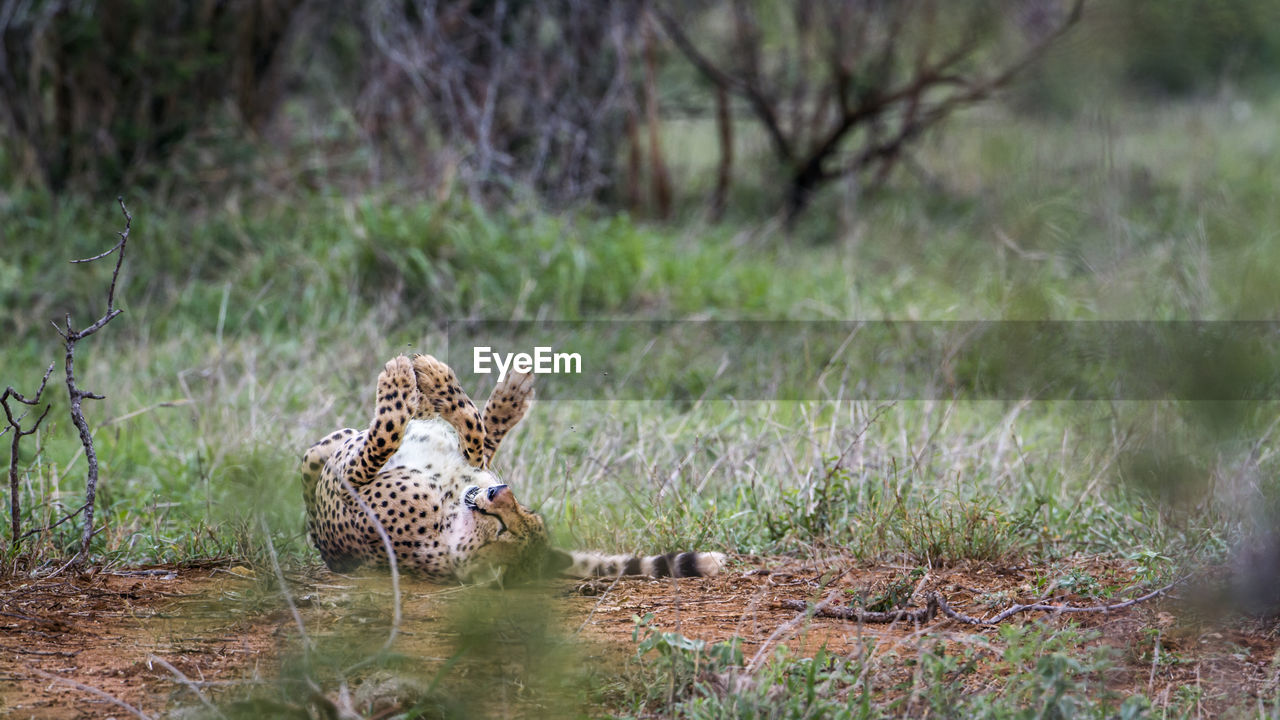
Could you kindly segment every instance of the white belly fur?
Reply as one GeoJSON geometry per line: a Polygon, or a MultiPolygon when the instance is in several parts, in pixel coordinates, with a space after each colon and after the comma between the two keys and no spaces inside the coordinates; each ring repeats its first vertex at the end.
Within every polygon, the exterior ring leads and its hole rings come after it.
{"type": "Polygon", "coordinates": [[[473,470],[461,453],[459,437],[451,424],[441,419],[416,419],[408,422],[399,449],[386,461],[385,468],[405,467],[424,470],[430,465],[433,472],[440,472],[445,475],[451,470],[473,470]]]}

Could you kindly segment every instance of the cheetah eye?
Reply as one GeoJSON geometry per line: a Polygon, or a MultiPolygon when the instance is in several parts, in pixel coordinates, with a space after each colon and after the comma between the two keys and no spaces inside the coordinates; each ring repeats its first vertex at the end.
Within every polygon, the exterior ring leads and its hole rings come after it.
{"type": "Polygon", "coordinates": [[[481,489],[477,486],[472,485],[466,490],[463,497],[464,505],[468,508],[473,510],[478,509],[474,499],[479,495],[481,489]]]}

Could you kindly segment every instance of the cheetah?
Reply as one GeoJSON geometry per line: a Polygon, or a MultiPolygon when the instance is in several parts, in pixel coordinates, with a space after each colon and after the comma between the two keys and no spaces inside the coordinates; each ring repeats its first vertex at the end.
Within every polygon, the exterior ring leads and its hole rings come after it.
{"type": "Polygon", "coordinates": [[[531,374],[511,373],[494,387],[482,414],[462,389],[451,367],[429,355],[399,356],[387,362],[378,379],[374,415],[367,430],[348,428],[330,433],[308,449],[302,460],[303,490],[310,539],[329,568],[342,573],[367,562],[386,564],[388,540],[399,565],[431,579],[505,583],[559,575],[583,578],[625,575],[692,577],[716,575],[723,566],[725,555],[711,552],[687,552],[641,557],[552,549],[543,519],[520,503],[489,465],[506,434],[526,415],[534,395],[531,374]]]}

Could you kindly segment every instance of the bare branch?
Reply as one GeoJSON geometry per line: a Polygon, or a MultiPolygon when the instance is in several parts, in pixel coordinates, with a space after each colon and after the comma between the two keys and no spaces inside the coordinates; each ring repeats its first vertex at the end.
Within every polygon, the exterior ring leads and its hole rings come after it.
{"type": "Polygon", "coordinates": [[[663,8],[653,10],[674,45],[695,69],[719,89],[743,97],[757,120],[764,126],[775,155],[790,176],[784,192],[788,222],[793,221],[823,184],[853,173],[874,172],[873,183],[883,183],[907,147],[959,109],[984,100],[1009,83],[1081,19],[1084,0],[1062,0],[1071,6],[1055,27],[1026,41],[1023,51],[1006,60],[985,46],[992,45],[987,12],[940,0],[905,3],[844,3],[820,0],[794,0],[794,25],[782,24],[767,40],[758,32],[760,4],[735,1],[732,26],[735,35],[719,59],[696,46],[685,26],[663,8]],[[956,27],[955,38],[939,37],[939,27],[956,27]],[[825,73],[809,67],[812,57],[828,64],[825,73]],[[793,119],[786,127],[778,119],[785,113],[793,119]],[[812,80],[822,75],[827,80],[815,86],[812,80]]]}
{"type": "Polygon", "coordinates": [[[38,406],[45,390],[54,366],[52,362],[47,369],[37,390],[29,399],[10,386],[0,393],[0,405],[3,409],[7,423],[5,430],[0,432],[0,436],[11,431],[9,477],[11,521],[11,535],[14,548],[26,536],[21,533],[21,503],[19,491],[18,464],[21,438],[35,433],[50,411],[51,404],[46,405],[44,409],[29,428],[23,429],[22,424],[28,413],[27,411],[15,419],[8,401],[10,398],[30,407],[38,406]]]}
{"type": "Polygon", "coordinates": [[[82,409],[82,401],[86,399],[101,400],[106,396],[80,388],[76,383],[74,367],[76,346],[79,341],[95,333],[123,311],[115,307],[115,296],[119,277],[131,228],[132,218],[122,198],[118,197],[118,202],[126,223],[124,230],[117,233],[119,240],[113,248],[92,258],[87,258],[80,262],[88,262],[116,252],[116,261],[107,295],[107,311],[89,326],[79,331],[73,329],[69,313],[65,315],[65,325],[57,330],[64,340],[65,355],[64,363],[71,418],[79,432],[81,443],[84,448],[88,467],[86,482],[86,497],[81,545],[77,560],[87,559],[90,542],[94,534],[93,523],[99,467],[92,435],[82,409]]]}
{"type": "Polygon", "coordinates": [[[743,79],[732,76],[719,68],[697,49],[674,18],[660,8],[654,8],[653,12],[667,34],[690,62],[712,83],[744,97],[748,102],[765,128],[779,156],[786,160],[791,160],[793,156],[791,144],[781,127],[772,100],[757,86],[743,79]]]}
{"type": "MultiPolygon", "coordinates": [[[[1055,614],[1090,613],[1110,613],[1125,609],[1164,595],[1186,578],[1182,578],[1146,594],[1113,604],[1082,607],[1039,603],[1016,604],[986,619],[965,614],[953,609],[944,596],[935,591],[926,594],[926,607],[911,610],[871,611],[856,607],[832,606],[826,601],[812,607],[812,616],[850,620],[871,624],[888,623],[902,621],[922,623],[932,620],[939,612],[951,619],[965,624],[978,625],[996,625],[1019,613],[1028,612],[1043,612],[1055,614]]],[[[779,606],[806,612],[810,606],[803,601],[788,599],[778,600],[779,606]]]]}
{"type": "Polygon", "coordinates": [[[80,514],[85,509],[86,505],[82,504],[79,508],[48,525],[42,527],[34,528],[25,532],[17,539],[21,540],[33,535],[40,534],[51,530],[80,514]]]}

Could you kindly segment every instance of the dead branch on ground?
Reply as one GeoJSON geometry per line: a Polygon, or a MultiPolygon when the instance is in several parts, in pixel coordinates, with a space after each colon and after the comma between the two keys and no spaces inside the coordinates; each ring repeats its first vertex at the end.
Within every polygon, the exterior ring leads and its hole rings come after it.
{"type": "Polygon", "coordinates": [[[79,432],[81,442],[85,450],[88,467],[81,548],[76,558],[81,561],[88,555],[89,545],[93,535],[93,520],[98,478],[98,461],[91,432],[82,410],[82,401],[86,399],[102,400],[105,396],[80,388],[76,383],[74,371],[75,350],[78,342],[94,334],[122,312],[115,304],[116,288],[125,253],[125,249],[131,228],[132,218],[123,200],[120,196],[117,200],[126,221],[125,230],[118,232],[119,240],[112,248],[92,257],[70,261],[74,264],[92,262],[116,253],[117,258],[107,296],[107,308],[103,315],[87,327],[80,330],[73,329],[70,313],[65,314],[63,327],[54,322],[54,327],[64,339],[65,355],[65,372],[70,404],[71,417],[79,432]]]}
{"type": "Polygon", "coordinates": [[[3,408],[8,427],[0,431],[0,437],[11,430],[9,481],[11,496],[11,523],[12,543],[15,548],[23,536],[20,531],[20,515],[21,503],[19,493],[18,464],[21,438],[35,433],[49,412],[52,404],[47,404],[44,409],[29,428],[23,429],[22,423],[31,410],[25,411],[15,419],[9,403],[10,398],[33,409],[39,404],[54,366],[52,362],[48,367],[36,392],[28,399],[9,385],[0,396],[0,404],[3,408]]]}
{"type": "MultiPolygon", "coordinates": [[[[925,623],[934,619],[939,612],[951,619],[964,624],[977,625],[996,625],[1019,613],[1028,612],[1042,612],[1054,614],[1093,613],[1111,613],[1131,607],[1166,594],[1183,580],[1179,579],[1165,586],[1140,596],[1114,604],[1083,607],[1040,603],[1016,604],[986,619],[975,617],[955,610],[941,593],[934,591],[926,595],[926,606],[922,608],[885,611],[871,611],[856,607],[832,606],[825,602],[813,606],[812,616],[848,620],[870,624],[892,623],[896,622],[925,623]]],[[[801,611],[809,609],[809,604],[803,601],[791,599],[782,599],[777,602],[781,607],[801,611]]]]}

